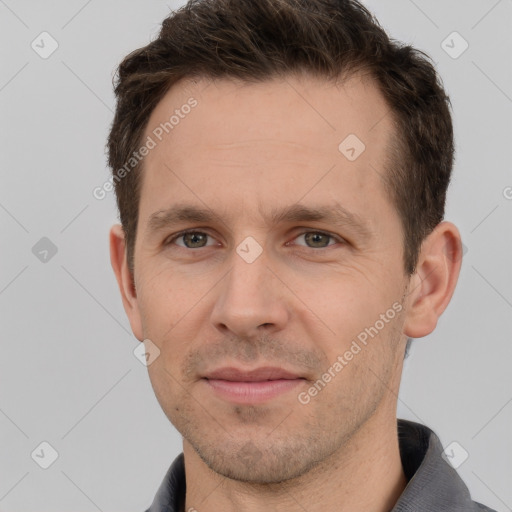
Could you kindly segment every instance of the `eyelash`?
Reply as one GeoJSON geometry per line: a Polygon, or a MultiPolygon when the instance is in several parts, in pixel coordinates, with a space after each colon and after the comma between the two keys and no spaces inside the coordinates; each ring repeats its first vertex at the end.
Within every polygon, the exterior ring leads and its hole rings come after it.
{"type": "MultiPolygon", "coordinates": [[[[168,239],[164,242],[164,246],[168,246],[178,239],[181,238],[187,234],[204,234],[212,238],[213,238],[209,233],[195,229],[191,229],[182,231],[172,236],[172,238],[168,239]]],[[[311,233],[323,235],[328,237],[342,244],[346,243],[344,240],[338,237],[327,232],[315,230],[308,230],[300,232],[293,238],[297,238],[306,234],[311,233]]],[[[318,248],[304,246],[300,246],[306,249],[310,249],[316,251],[329,248],[333,246],[331,245],[327,245],[329,246],[318,248]]],[[[195,249],[185,247],[177,246],[181,249],[196,250],[200,249],[204,249],[209,246],[204,247],[200,247],[195,249]]]]}

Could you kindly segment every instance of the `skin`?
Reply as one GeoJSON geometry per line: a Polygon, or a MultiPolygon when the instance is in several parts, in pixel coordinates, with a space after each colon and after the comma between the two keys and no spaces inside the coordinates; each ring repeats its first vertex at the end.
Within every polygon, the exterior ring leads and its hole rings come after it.
{"type": "Polygon", "coordinates": [[[401,465],[397,438],[396,407],[407,337],[420,338],[432,332],[453,294],[461,264],[460,233],[451,222],[441,222],[423,243],[415,275],[407,276],[404,271],[401,221],[382,184],[387,144],[394,135],[389,108],[371,80],[357,75],[337,85],[306,75],[248,85],[230,80],[179,82],[168,92],[151,115],[145,136],[193,96],[199,104],[145,157],[133,277],[128,270],[122,226],[114,225],[110,233],[111,260],[134,336],[139,340],[150,339],[161,352],[148,368],[153,389],[167,417],[183,436],[187,483],[186,510],[209,511],[329,510],[386,512],[392,509],[407,483],[401,465]],[[227,365],[247,369],[277,365],[305,378],[297,388],[260,404],[239,405],[219,397],[201,377],[208,371],[227,365]],[[349,224],[315,221],[269,223],[269,211],[297,204],[315,207],[337,203],[361,217],[367,228],[366,236],[349,224]],[[403,310],[387,323],[308,404],[301,404],[296,395],[311,388],[365,329],[374,325],[395,303],[403,310]],[[216,211],[221,219],[209,223],[179,222],[154,233],[147,228],[150,215],[181,202],[216,211]],[[355,134],[367,147],[355,161],[349,161],[337,148],[349,134],[355,134]],[[260,256],[249,264],[235,249],[250,235],[262,248],[260,256]],[[189,228],[198,229],[200,239],[172,239],[172,235],[189,228]]]}

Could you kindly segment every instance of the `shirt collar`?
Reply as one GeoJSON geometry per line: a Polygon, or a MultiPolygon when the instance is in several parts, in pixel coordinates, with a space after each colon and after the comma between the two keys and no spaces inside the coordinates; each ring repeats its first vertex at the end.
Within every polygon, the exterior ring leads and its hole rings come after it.
{"type": "MultiPolygon", "coordinates": [[[[442,458],[443,449],[440,440],[432,430],[425,426],[408,420],[398,419],[397,423],[400,454],[403,468],[408,483],[396,504],[390,512],[426,512],[439,511],[462,512],[482,511],[495,512],[490,509],[472,501],[468,489],[453,467],[442,458]]],[[[184,456],[182,452],[174,461],[167,472],[151,506],[146,512],[184,512],[186,484],[185,477],[184,456]]]]}
{"type": "Polygon", "coordinates": [[[422,512],[439,511],[464,512],[490,510],[486,508],[478,508],[478,504],[472,501],[468,489],[456,471],[442,456],[443,448],[437,435],[430,429],[424,425],[415,422],[398,419],[398,434],[400,453],[403,468],[408,483],[391,512],[422,512]]]}

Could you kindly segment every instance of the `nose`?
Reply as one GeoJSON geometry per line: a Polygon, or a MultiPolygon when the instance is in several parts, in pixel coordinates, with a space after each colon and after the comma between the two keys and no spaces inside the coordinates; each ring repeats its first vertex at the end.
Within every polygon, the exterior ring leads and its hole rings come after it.
{"type": "Polygon", "coordinates": [[[257,337],[264,333],[274,333],[284,328],[289,318],[289,311],[286,299],[286,288],[275,276],[275,270],[271,271],[268,267],[268,262],[263,253],[254,262],[248,263],[235,252],[231,269],[218,285],[216,301],[211,314],[211,321],[215,327],[225,334],[229,332],[238,337],[257,337]]]}

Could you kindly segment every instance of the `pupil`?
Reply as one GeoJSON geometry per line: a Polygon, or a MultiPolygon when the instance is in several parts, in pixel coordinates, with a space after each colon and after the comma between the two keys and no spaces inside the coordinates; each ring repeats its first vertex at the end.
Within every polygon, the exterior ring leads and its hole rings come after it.
{"type": "Polygon", "coordinates": [[[205,238],[203,237],[205,236],[197,233],[190,233],[186,235],[186,236],[189,242],[194,245],[194,244],[201,243],[201,238],[205,238]]]}
{"type": "Polygon", "coordinates": [[[311,242],[314,244],[320,243],[321,246],[321,238],[325,236],[324,235],[319,233],[308,233],[306,236],[307,239],[309,236],[309,242],[311,242]]]}

